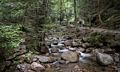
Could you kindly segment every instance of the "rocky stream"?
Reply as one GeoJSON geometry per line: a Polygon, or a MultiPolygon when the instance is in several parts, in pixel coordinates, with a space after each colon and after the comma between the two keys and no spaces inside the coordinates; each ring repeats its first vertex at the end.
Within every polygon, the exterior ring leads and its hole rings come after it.
{"type": "MultiPolygon", "coordinates": [[[[69,26],[71,27],[61,27],[61,29],[54,31],[45,38],[45,48],[44,46],[42,50],[41,48],[41,52],[43,52],[43,54],[39,54],[35,53],[29,51],[28,53],[26,50],[26,46],[24,45],[20,45],[18,49],[16,50],[14,55],[9,57],[6,61],[1,68],[3,71],[4,72],[120,72],[120,53],[118,52],[113,48],[99,47],[99,48],[92,46],[91,45],[91,44],[87,42],[83,42],[83,38],[84,40],[87,35],[85,34],[91,33],[90,31],[94,32],[93,30],[88,28],[84,29],[85,28],[79,28],[82,29],[78,32],[74,26],[69,26]],[[66,34],[65,35],[59,34],[62,32],[66,32],[66,34]],[[77,34],[80,33],[82,34],[77,34]],[[14,57],[14,62],[13,60],[14,57]]],[[[113,31],[111,31],[101,30],[104,34],[104,31],[106,31],[106,33],[110,33],[110,32],[114,33],[113,31]]],[[[120,33],[116,31],[115,30],[115,34],[118,33],[118,34],[120,33]]],[[[100,31],[99,29],[98,31],[100,31]]]]}

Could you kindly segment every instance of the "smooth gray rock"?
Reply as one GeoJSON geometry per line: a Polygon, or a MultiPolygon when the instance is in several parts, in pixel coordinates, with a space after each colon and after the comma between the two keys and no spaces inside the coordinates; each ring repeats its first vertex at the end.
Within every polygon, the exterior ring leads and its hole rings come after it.
{"type": "Polygon", "coordinates": [[[37,72],[41,72],[41,71],[45,70],[45,67],[42,65],[36,62],[33,62],[31,65],[31,69],[37,72]]]}
{"type": "Polygon", "coordinates": [[[50,57],[44,56],[40,56],[42,55],[38,56],[36,54],[35,58],[36,56],[40,62],[45,63],[49,62],[53,62],[53,59],[50,57]]]}
{"type": "Polygon", "coordinates": [[[110,55],[103,53],[101,53],[97,52],[96,54],[96,58],[97,62],[101,65],[108,65],[113,63],[113,59],[110,55]]]}
{"type": "Polygon", "coordinates": [[[79,61],[79,58],[78,53],[70,51],[69,51],[62,53],[61,58],[62,56],[62,60],[63,59],[70,62],[75,62],[79,61]]]}

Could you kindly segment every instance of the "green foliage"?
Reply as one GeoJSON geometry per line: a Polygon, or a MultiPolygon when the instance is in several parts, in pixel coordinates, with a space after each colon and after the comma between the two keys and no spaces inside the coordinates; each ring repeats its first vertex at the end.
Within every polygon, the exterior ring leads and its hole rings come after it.
{"type": "Polygon", "coordinates": [[[58,24],[46,24],[45,26],[45,30],[49,30],[54,29],[58,27],[58,24]]]}
{"type": "Polygon", "coordinates": [[[98,32],[94,32],[96,33],[92,33],[90,36],[89,38],[88,36],[87,42],[91,43],[93,46],[98,46],[102,44],[103,46],[106,41],[106,39],[104,35],[98,32]]]}
{"type": "Polygon", "coordinates": [[[5,26],[1,25],[0,28],[0,46],[1,48],[5,48],[9,49],[14,48],[16,47],[20,40],[20,38],[19,33],[22,31],[19,31],[19,26],[12,26],[14,25],[7,26],[3,25],[5,26]]]}
{"type": "Polygon", "coordinates": [[[8,23],[13,22],[19,22],[20,23],[22,19],[23,15],[24,17],[24,11],[25,13],[24,7],[25,7],[23,3],[19,2],[3,1],[1,1],[0,4],[0,20],[4,22],[10,22],[8,23]]]}
{"type": "Polygon", "coordinates": [[[59,21],[60,19],[60,15],[61,15],[63,22],[64,20],[67,21],[65,20],[71,21],[72,18],[74,18],[74,9],[73,2],[68,0],[51,0],[50,3],[50,15],[52,22],[59,21]],[[62,1],[62,5],[61,3],[62,1]]]}
{"type": "Polygon", "coordinates": [[[1,59],[0,60],[0,64],[3,60],[4,61],[5,58],[9,56],[14,52],[14,48],[16,48],[19,43],[21,39],[21,36],[20,38],[19,33],[21,33],[20,28],[19,30],[19,26],[13,25],[8,25],[10,26],[4,25],[0,25],[0,55],[1,59]]]}

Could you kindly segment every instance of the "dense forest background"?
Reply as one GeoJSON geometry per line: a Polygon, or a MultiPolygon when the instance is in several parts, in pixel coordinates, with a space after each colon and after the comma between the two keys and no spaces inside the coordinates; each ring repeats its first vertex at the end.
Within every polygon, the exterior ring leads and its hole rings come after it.
{"type": "MultiPolygon", "coordinates": [[[[112,30],[120,31],[120,1],[118,0],[16,0],[0,0],[0,63],[1,63],[7,59],[8,57],[14,54],[14,50],[16,50],[21,44],[25,44],[27,49],[27,52],[31,51],[33,52],[37,52],[35,51],[42,53],[41,49],[44,45],[45,39],[50,34],[50,30],[60,29],[58,28],[62,26],[67,26],[74,25],[77,27],[87,27],[92,28],[90,27],[112,30]]],[[[119,37],[116,39],[112,39],[106,38],[104,39],[103,35],[97,33],[93,35],[93,37],[88,39],[87,41],[93,43],[91,44],[95,43],[94,45],[98,44],[101,42],[106,42],[110,44],[105,46],[112,47],[120,47],[120,41],[119,37]],[[110,41],[105,41],[105,39],[109,40],[110,41]],[[111,46],[111,44],[114,44],[114,46],[111,46]]],[[[116,35],[117,34],[113,35],[116,36],[116,35]]],[[[46,50],[44,49],[43,49],[44,51],[46,50]]]]}

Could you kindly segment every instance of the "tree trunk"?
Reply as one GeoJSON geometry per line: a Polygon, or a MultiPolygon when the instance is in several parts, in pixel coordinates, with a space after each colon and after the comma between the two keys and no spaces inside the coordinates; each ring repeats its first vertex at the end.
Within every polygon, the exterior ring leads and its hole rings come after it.
{"type": "Polygon", "coordinates": [[[77,20],[77,12],[76,8],[77,4],[76,6],[76,0],[74,0],[74,12],[75,24],[77,20]]]}
{"type": "Polygon", "coordinates": [[[62,0],[60,0],[60,26],[62,23],[62,19],[63,21],[62,16],[62,0]]]}
{"type": "Polygon", "coordinates": [[[42,4],[41,5],[41,0],[39,0],[39,1],[34,3],[34,6],[33,4],[29,4],[27,8],[26,9],[25,20],[24,24],[25,26],[29,31],[30,32],[26,32],[26,44],[28,49],[31,50],[36,50],[40,51],[41,46],[44,41],[45,36],[45,32],[43,32],[44,25],[46,24],[47,16],[47,12],[48,8],[47,10],[48,6],[47,7],[48,3],[48,0],[42,0],[42,4]]]}

